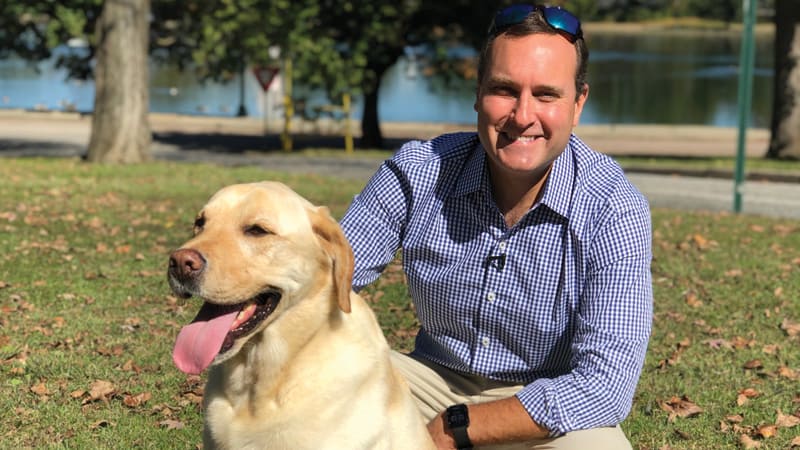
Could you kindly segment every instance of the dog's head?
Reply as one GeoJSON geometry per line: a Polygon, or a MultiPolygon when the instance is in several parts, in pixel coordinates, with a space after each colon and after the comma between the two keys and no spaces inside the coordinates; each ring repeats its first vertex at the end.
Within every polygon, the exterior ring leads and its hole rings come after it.
{"type": "Polygon", "coordinates": [[[215,193],[195,219],[194,237],[170,255],[168,273],[169,284],[175,294],[184,298],[196,296],[205,302],[192,323],[180,331],[172,358],[181,370],[188,373],[199,373],[213,363],[220,363],[234,356],[248,340],[262,331],[301,300],[328,290],[326,297],[331,299],[331,308],[350,312],[350,294],[353,270],[352,251],[338,224],[324,207],[316,207],[283,184],[275,182],[263,182],[228,186],[215,193]]]}

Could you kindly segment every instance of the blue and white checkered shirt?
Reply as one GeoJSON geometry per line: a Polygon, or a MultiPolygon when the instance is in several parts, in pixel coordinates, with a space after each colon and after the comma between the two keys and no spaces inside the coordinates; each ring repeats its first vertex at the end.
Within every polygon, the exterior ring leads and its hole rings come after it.
{"type": "Polygon", "coordinates": [[[565,151],[555,161],[540,201],[510,230],[492,198],[485,153],[475,133],[446,134],[426,142],[410,141],[380,167],[362,192],[355,197],[341,224],[355,252],[354,290],[373,282],[401,248],[409,288],[421,325],[414,353],[457,371],[525,385],[517,396],[534,420],[556,435],[575,430],[614,425],[627,417],[641,370],[651,329],[652,309],[650,212],[647,200],[627,181],[620,167],[611,159],[590,149],[573,134],[565,151]]]}

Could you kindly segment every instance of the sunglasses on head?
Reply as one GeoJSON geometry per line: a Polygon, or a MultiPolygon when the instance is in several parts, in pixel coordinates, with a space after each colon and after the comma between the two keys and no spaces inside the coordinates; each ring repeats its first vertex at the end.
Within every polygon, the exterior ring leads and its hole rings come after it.
{"type": "Polygon", "coordinates": [[[572,43],[583,36],[580,21],[577,17],[568,11],[558,6],[552,7],[539,5],[521,4],[515,4],[507,7],[497,12],[488,33],[491,36],[496,36],[508,28],[521,23],[534,11],[540,10],[547,24],[557,31],[567,35],[572,43]]]}

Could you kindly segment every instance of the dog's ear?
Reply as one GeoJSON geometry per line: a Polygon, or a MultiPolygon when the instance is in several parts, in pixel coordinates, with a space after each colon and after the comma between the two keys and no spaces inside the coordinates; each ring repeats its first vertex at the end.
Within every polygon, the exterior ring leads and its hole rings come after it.
{"type": "Polygon", "coordinates": [[[332,277],[338,305],[341,310],[347,313],[351,311],[350,300],[350,294],[352,287],[352,279],[354,268],[354,258],[352,250],[340,227],[330,214],[328,208],[323,206],[309,211],[313,231],[319,239],[325,251],[332,260],[332,277]]]}

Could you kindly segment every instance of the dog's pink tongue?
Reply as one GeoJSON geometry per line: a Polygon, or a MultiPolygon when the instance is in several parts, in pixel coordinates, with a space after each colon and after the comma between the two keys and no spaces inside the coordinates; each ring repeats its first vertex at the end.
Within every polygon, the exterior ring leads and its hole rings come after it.
{"type": "Polygon", "coordinates": [[[219,352],[224,340],[239,312],[234,311],[208,320],[197,319],[192,323],[182,328],[176,340],[173,352],[173,360],[176,366],[182,371],[189,374],[199,374],[208,367],[219,352]]]}

